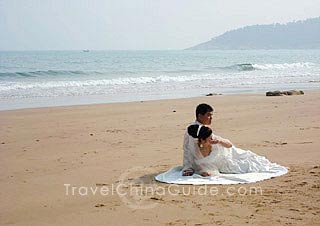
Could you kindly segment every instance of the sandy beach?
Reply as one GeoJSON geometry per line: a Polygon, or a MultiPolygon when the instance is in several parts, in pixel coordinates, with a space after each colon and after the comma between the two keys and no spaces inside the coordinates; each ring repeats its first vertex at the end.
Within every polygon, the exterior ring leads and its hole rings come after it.
{"type": "Polygon", "coordinates": [[[0,216],[0,225],[42,225],[69,225],[231,225],[319,225],[320,219],[320,90],[306,90],[305,95],[268,97],[263,94],[250,94],[222,95],[184,99],[61,107],[0,111],[1,138],[0,143],[0,183],[1,189],[0,216]],[[283,176],[252,184],[226,186],[222,185],[208,186],[217,190],[217,195],[185,194],[180,189],[198,189],[202,186],[176,186],[177,194],[149,194],[123,197],[112,193],[121,182],[126,184],[120,188],[127,191],[132,185],[138,188],[153,186],[169,189],[169,185],[154,181],[154,176],[182,163],[182,140],[186,126],[195,119],[194,112],[196,105],[204,102],[214,106],[215,110],[212,126],[216,134],[229,139],[239,148],[250,150],[284,166],[289,167],[289,173],[283,176]],[[253,187],[261,189],[262,193],[250,193],[253,187]],[[102,189],[109,189],[109,194],[102,194],[102,189]],[[230,187],[233,193],[229,195],[230,187]]]}

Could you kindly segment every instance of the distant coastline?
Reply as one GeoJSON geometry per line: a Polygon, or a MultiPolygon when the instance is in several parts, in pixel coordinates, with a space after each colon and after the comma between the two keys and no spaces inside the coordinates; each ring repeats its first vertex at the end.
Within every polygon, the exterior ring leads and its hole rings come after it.
{"type": "Polygon", "coordinates": [[[226,32],[219,36],[212,38],[211,40],[186,49],[187,50],[224,50],[261,49],[266,49],[264,50],[273,49],[320,49],[320,17],[309,19],[302,21],[292,22],[285,24],[256,25],[244,27],[226,32]]]}

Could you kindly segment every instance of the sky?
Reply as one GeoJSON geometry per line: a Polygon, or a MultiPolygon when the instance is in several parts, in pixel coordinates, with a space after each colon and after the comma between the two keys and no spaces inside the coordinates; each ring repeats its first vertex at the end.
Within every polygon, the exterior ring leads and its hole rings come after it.
{"type": "Polygon", "coordinates": [[[320,0],[0,0],[0,50],[80,50],[84,49],[97,50],[167,50],[184,49],[206,41],[227,31],[245,26],[259,24],[285,23],[320,16],[320,0]]]}

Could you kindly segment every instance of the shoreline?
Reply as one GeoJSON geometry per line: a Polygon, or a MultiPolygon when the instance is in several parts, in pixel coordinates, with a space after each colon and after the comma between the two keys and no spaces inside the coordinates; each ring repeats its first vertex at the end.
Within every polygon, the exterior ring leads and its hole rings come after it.
{"type": "MultiPolygon", "coordinates": [[[[89,106],[92,105],[115,104],[120,103],[118,104],[135,103],[141,102],[158,101],[175,100],[184,99],[197,98],[206,97],[207,94],[202,94],[202,95],[182,97],[178,95],[178,97],[170,97],[158,98],[160,97],[140,100],[125,100],[121,101],[117,100],[105,102],[101,100],[106,98],[104,97],[98,97],[93,103],[89,103],[81,101],[75,101],[78,103],[64,103],[49,105],[44,104],[44,106],[30,106],[22,107],[4,108],[3,110],[0,106],[0,112],[7,111],[11,111],[31,109],[51,108],[64,107],[89,106]]],[[[240,91],[242,90],[233,91],[219,92],[215,92],[213,96],[219,96],[240,95],[248,95],[255,94],[260,95],[264,94],[269,91],[274,91],[278,89],[273,89],[268,91],[262,90],[246,90],[240,91]]],[[[319,87],[311,87],[307,88],[302,89],[298,88],[295,90],[310,91],[319,90],[319,87]]],[[[57,98],[55,97],[48,98],[37,98],[43,102],[48,102],[57,98]]],[[[77,97],[61,97],[60,102],[69,98],[79,98],[77,97]]],[[[35,99],[29,98],[21,100],[28,100],[28,102],[31,102],[35,99]]],[[[280,89],[281,90],[291,90],[290,88],[280,89]]],[[[94,98],[93,96],[88,98],[94,98]]],[[[24,105],[21,102],[20,105],[24,105]]],[[[83,99],[85,98],[81,97],[83,99]]]]}

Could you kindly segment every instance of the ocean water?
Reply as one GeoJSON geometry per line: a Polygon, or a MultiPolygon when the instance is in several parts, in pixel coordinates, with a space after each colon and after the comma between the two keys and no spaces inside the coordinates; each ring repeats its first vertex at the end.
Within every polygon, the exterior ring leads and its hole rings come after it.
{"type": "Polygon", "coordinates": [[[311,89],[320,88],[320,50],[258,50],[216,51],[182,51],[46,51],[24,52],[0,52],[0,110],[52,106],[135,101],[203,96],[209,93],[219,93],[224,94],[250,92],[263,92],[280,89],[311,89]]]}

